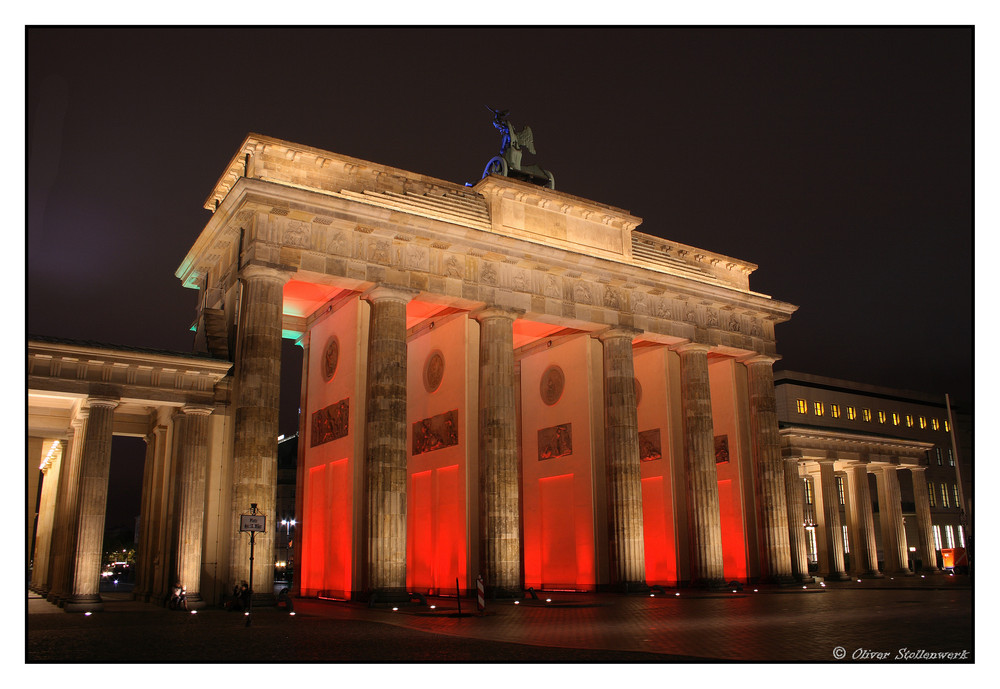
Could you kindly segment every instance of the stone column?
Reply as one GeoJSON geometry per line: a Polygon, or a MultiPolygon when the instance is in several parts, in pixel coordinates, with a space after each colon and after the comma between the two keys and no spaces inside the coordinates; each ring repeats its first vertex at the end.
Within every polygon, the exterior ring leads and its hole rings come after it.
{"type": "Polygon", "coordinates": [[[61,462],[65,447],[62,439],[53,442],[58,444],[51,457],[44,458],[41,468],[43,475],[41,497],[39,506],[31,582],[31,588],[45,598],[51,588],[50,573],[50,564],[53,547],[53,529],[56,497],[60,480],[61,462]]]}
{"type": "Polygon", "coordinates": [[[884,571],[889,574],[911,574],[908,563],[906,534],[902,514],[900,493],[896,465],[882,466],[875,472],[879,497],[881,530],[883,539],[884,571]]]}
{"type": "Polygon", "coordinates": [[[606,467],[608,506],[608,535],[610,554],[610,579],[612,586],[624,591],[645,589],[644,540],[637,411],[637,403],[635,391],[632,340],[639,331],[626,328],[612,328],[599,336],[603,349],[606,467]]]}
{"type": "Polygon", "coordinates": [[[784,460],[784,485],[786,496],[788,534],[790,547],[792,573],[797,581],[813,580],[808,568],[808,551],[804,527],[805,523],[804,494],[803,483],[799,475],[799,457],[789,457],[784,460]]]}
{"type": "Polygon", "coordinates": [[[100,611],[104,608],[99,593],[99,585],[114,417],[114,410],[120,403],[114,398],[90,397],[88,401],[90,411],[81,459],[79,484],[77,540],[73,580],[72,595],[63,608],[68,612],[100,611]]]}
{"type": "Polygon", "coordinates": [[[479,438],[480,570],[490,597],[520,596],[523,584],[521,577],[519,477],[518,464],[515,367],[513,345],[513,322],[521,312],[498,308],[488,308],[474,315],[480,324],[479,353],[479,438]]]}
{"type": "Polygon", "coordinates": [[[859,463],[850,466],[847,473],[850,490],[850,504],[849,515],[853,516],[855,527],[854,550],[857,557],[852,557],[852,566],[856,574],[877,578],[882,576],[878,568],[877,552],[872,505],[867,475],[867,463],[859,463]]]}
{"type": "MultiPolygon", "coordinates": [[[[309,418],[307,408],[309,393],[308,380],[310,353],[311,332],[306,332],[297,343],[303,348],[300,387],[299,409],[303,410],[299,415],[299,426],[297,448],[297,460],[295,506],[295,517],[297,521],[297,534],[293,541],[294,543],[291,566],[297,569],[302,561],[302,539],[298,535],[304,533],[304,522],[306,518],[304,507],[305,483],[306,468],[305,459],[309,429],[309,418]]],[[[292,595],[301,596],[301,568],[296,574],[293,568],[293,580],[292,595]]]]}
{"type": "Polygon", "coordinates": [[[242,290],[235,362],[234,403],[233,499],[230,532],[231,540],[230,584],[250,580],[249,562],[250,548],[248,535],[239,532],[240,515],[250,511],[251,504],[256,504],[259,512],[266,515],[266,532],[256,535],[253,581],[256,599],[265,604],[273,600],[274,553],[277,445],[279,409],[283,286],[288,277],[287,273],[256,265],[247,265],[241,272],[242,290]]]}
{"type": "Polygon", "coordinates": [[[179,448],[178,508],[177,580],[186,588],[187,604],[190,609],[198,609],[206,606],[200,595],[204,527],[205,503],[208,458],[208,443],[209,417],[213,410],[210,406],[189,405],[182,408],[184,415],[183,438],[179,448]]]}
{"type": "Polygon", "coordinates": [[[80,460],[89,410],[81,408],[71,423],[71,427],[67,439],[67,446],[62,463],[60,483],[57,490],[54,541],[54,552],[52,560],[52,585],[46,599],[62,606],[72,593],[73,564],[75,559],[80,460]]]}
{"type": "Polygon", "coordinates": [[[681,395],[684,457],[691,560],[691,584],[697,586],[722,586],[724,581],[718,484],[715,463],[714,438],[707,354],[710,347],[695,343],[688,343],[675,348],[680,357],[681,395]]]}
{"type": "Polygon", "coordinates": [[[926,466],[909,466],[912,480],[919,544],[922,556],[922,570],[927,571],[938,571],[935,544],[933,534],[933,530],[925,471],[926,466]]]}
{"type": "Polygon", "coordinates": [[[833,460],[819,460],[824,522],[827,550],[827,556],[826,561],[828,570],[825,575],[828,580],[840,581],[848,579],[845,571],[844,560],[842,526],[840,517],[839,500],[836,484],[833,460]]]}
{"type": "Polygon", "coordinates": [[[406,508],[407,468],[406,386],[407,364],[406,329],[406,304],[413,297],[410,292],[378,286],[366,295],[372,306],[368,348],[368,396],[365,430],[365,477],[366,543],[365,591],[384,600],[406,597],[406,508]]]}
{"type": "Polygon", "coordinates": [[[743,362],[747,369],[750,411],[751,449],[755,480],[755,495],[760,539],[762,574],[765,581],[788,583],[792,581],[791,549],[786,498],[784,465],[781,456],[772,365],[776,359],[765,356],[755,356],[743,362]]]}

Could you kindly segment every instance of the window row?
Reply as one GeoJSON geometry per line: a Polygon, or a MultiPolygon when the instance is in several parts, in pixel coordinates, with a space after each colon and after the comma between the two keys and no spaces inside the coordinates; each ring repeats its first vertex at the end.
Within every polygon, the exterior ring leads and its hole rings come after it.
{"type": "Polygon", "coordinates": [[[937,485],[937,490],[935,490],[935,485],[932,481],[927,483],[928,489],[930,507],[937,507],[936,500],[936,495],[940,496],[941,507],[945,508],[952,507],[960,507],[959,492],[957,484],[951,484],[951,490],[948,489],[948,484],[942,482],[937,485]]]}
{"type": "MultiPolygon", "coordinates": [[[[895,426],[900,426],[905,422],[906,427],[911,428],[918,424],[920,429],[926,429],[929,424],[932,430],[940,430],[941,426],[939,419],[922,416],[915,417],[910,414],[903,416],[895,412],[891,412],[891,423],[895,426]]],[[[840,418],[845,417],[849,420],[855,420],[858,415],[858,408],[849,405],[829,404],[829,413],[832,418],[840,418]]],[[[814,401],[812,405],[813,415],[821,417],[827,414],[827,403],[814,401]]],[[[804,399],[796,399],[796,409],[799,414],[807,414],[809,410],[809,403],[804,399]]],[[[876,410],[877,423],[886,424],[890,418],[884,410],[876,410]]],[[[861,408],[861,417],[866,422],[872,422],[873,414],[871,409],[861,408]]],[[[943,423],[945,432],[950,432],[950,424],[946,419],[943,423]]]]}
{"type": "Polygon", "coordinates": [[[942,548],[952,548],[956,547],[956,540],[955,536],[957,535],[957,547],[966,548],[964,531],[962,525],[951,526],[953,525],[943,525],[944,542],[942,544],[942,527],[939,525],[933,525],[934,539],[934,545],[936,550],[942,550],[942,548]]]}

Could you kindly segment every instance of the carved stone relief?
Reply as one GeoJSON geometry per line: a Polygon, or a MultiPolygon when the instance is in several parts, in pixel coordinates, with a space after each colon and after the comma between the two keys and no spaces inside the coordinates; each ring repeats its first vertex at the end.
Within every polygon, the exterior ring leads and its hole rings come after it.
{"type": "Polygon", "coordinates": [[[457,409],[412,423],[412,455],[414,456],[458,444],[458,413],[457,409]]]}
{"type": "Polygon", "coordinates": [[[349,399],[345,398],[339,402],[313,413],[311,428],[311,446],[313,447],[347,436],[349,416],[349,399]]]}
{"type": "Polygon", "coordinates": [[[332,336],[328,340],[323,350],[322,371],[324,380],[328,382],[334,377],[339,360],[339,343],[336,337],[332,336]]]}
{"type": "Polygon", "coordinates": [[[443,355],[440,351],[434,350],[428,357],[424,369],[424,384],[427,391],[433,393],[440,387],[443,377],[445,362],[443,355]]]}
{"type": "Polygon", "coordinates": [[[644,431],[639,433],[639,439],[640,461],[652,461],[662,458],[661,445],[660,428],[650,430],[644,431]]]}
{"type": "Polygon", "coordinates": [[[562,396],[565,380],[564,374],[560,367],[553,365],[545,370],[541,377],[540,384],[540,393],[542,401],[549,406],[556,404],[562,396]]]}
{"type": "Polygon", "coordinates": [[[538,457],[539,461],[567,456],[572,454],[572,433],[571,424],[569,423],[538,430],[538,457]]]}

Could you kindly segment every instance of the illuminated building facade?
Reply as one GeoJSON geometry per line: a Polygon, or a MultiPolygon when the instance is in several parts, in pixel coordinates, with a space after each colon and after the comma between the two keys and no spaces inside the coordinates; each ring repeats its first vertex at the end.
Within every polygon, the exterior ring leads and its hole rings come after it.
{"type": "MultiPolygon", "coordinates": [[[[419,592],[469,591],[480,575],[493,595],[514,594],[528,587],[585,590],[633,590],[654,584],[715,586],[731,580],[793,580],[787,490],[772,371],[776,324],[789,319],[796,307],[750,290],[751,263],[636,231],[642,221],[626,211],[519,180],[491,175],[468,187],[268,137],[249,135],[204,204],[213,214],[176,273],[184,286],[198,290],[196,343],[220,374],[191,380],[201,398],[196,431],[172,429],[189,401],[174,395],[165,411],[146,403],[140,434],[159,428],[165,443],[150,451],[169,459],[142,507],[173,501],[190,434],[208,484],[185,494],[193,507],[186,527],[174,512],[145,535],[145,552],[161,552],[160,578],[147,595],[158,595],[171,572],[198,558],[203,599],[217,602],[238,581],[250,579],[247,537],[238,531],[239,517],[253,504],[273,521],[255,543],[259,553],[275,553],[277,507],[278,395],[282,337],[303,346],[294,547],[295,587],[302,596],[391,598],[419,592]],[[202,508],[201,529],[192,524],[202,508]]],[[[88,434],[100,396],[95,387],[79,389],[79,406],[91,408],[82,454],[103,461],[107,450],[88,434]]],[[[128,380],[133,364],[87,371],[125,386],[106,393],[108,405],[131,398],[128,380]]],[[[270,591],[274,580],[273,557],[254,560],[254,590],[270,591]]],[[[52,373],[41,364],[29,387],[43,389],[52,373]]],[[[101,438],[114,430],[119,411],[102,415],[101,438]]],[[[81,546],[64,550],[64,558],[82,564],[81,546]]]]}
{"type": "Polygon", "coordinates": [[[776,401],[791,509],[795,516],[789,523],[795,573],[816,573],[829,579],[843,579],[852,576],[881,576],[933,571],[947,565],[941,550],[966,549],[970,538],[971,454],[959,449],[970,444],[960,442],[961,431],[944,398],[806,374],[782,371],[775,373],[776,401]]]}

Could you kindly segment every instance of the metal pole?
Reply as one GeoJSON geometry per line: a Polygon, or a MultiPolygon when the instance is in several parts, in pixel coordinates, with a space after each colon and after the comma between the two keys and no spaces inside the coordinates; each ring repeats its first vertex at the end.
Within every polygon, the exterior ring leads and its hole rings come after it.
{"type": "MultiPolygon", "coordinates": [[[[254,554],[255,538],[256,532],[251,530],[250,543],[250,555],[249,560],[250,566],[248,600],[248,612],[245,626],[250,626],[252,621],[252,609],[253,587],[253,568],[254,554]]],[[[256,515],[256,504],[251,504],[251,514],[256,515]]]]}
{"type": "Polygon", "coordinates": [[[460,578],[456,577],[456,587],[458,606],[458,612],[459,618],[461,615],[461,601],[460,588],[459,579],[460,578]]]}

